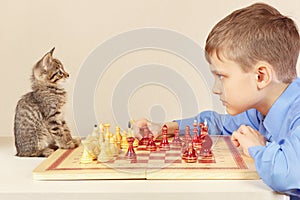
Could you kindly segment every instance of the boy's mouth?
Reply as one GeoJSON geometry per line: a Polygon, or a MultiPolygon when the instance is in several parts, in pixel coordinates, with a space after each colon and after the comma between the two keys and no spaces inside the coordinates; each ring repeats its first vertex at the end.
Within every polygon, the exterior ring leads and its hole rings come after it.
{"type": "Polygon", "coordinates": [[[220,99],[220,100],[225,107],[227,103],[225,100],[220,99]]]}

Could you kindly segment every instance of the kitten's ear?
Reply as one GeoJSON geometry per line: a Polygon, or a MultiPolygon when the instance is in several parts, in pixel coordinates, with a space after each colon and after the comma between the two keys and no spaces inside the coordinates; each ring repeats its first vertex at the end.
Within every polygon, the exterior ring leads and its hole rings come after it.
{"type": "Polygon", "coordinates": [[[55,48],[54,46],[50,52],[49,52],[51,55],[52,56],[55,49],[55,48]]]}
{"type": "Polygon", "coordinates": [[[45,55],[44,56],[42,59],[42,66],[44,71],[47,71],[48,67],[50,67],[50,63],[52,62],[52,55],[55,48],[55,46],[52,50],[45,55]]]}

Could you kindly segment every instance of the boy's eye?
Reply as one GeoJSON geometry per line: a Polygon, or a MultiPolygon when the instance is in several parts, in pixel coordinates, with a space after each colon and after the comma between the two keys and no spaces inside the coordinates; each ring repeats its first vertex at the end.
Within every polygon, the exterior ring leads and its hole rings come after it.
{"type": "Polygon", "coordinates": [[[217,74],[218,79],[222,80],[224,77],[222,74],[217,74]]]}

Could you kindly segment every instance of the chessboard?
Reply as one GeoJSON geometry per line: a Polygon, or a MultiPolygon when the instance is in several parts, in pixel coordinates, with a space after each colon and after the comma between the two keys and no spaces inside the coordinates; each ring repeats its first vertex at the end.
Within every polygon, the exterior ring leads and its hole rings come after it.
{"type": "Polygon", "coordinates": [[[80,158],[83,152],[83,147],[82,145],[77,148],[67,150],[59,149],[41,163],[33,172],[33,178],[36,180],[89,180],[114,179],[118,180],[125,179],[145,179],[149,180],[166,179],[176,179],[180,180],[195,179],[260,179],[255,168],[254,160],[243,155],[241,151],[234,146],[231,141],[229,136],[211,136],[213,141],[212,156],[204,157],[199,156],[198,161],[194,163],[187,163],[181,159],[181,148],[171,144],[170,151],[164,151],[160,150],[156,151],[147,151],[145,146],[139,146],[135,149],[136,155],[136,159],[132,160],[125,157],[126,150],[122,150],[120,154],[109,161],[104,163],[96,161],[86,164],[80,163],[80,158]]]}

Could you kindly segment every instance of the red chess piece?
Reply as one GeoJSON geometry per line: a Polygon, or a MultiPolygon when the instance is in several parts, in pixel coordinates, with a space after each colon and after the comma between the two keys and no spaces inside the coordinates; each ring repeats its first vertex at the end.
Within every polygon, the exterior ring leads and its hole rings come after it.
{"type": "Polygon", "coordinates": [[[135,139],[134,137],[128,137],[127,139],[128,145],[128,149],[125,155],[128,159],[135,160],[136,158],[136,154],[134,150],[133,143],[135,139]]]}
{"type": "Polygon", "coordinates": [[[208,127],[206,123],[204,122],[205,123],[200,123],[199,125],[200,129],[200,133],[203,134],[204,133],[208,133],[208,127]]]}
{"type": "Polygon", "coordinates": [[[162,129],[162,140],[159,146],[160,149],[163,150],[170,150],[170,144],[169,144],[167,136],[168,132],[168,128],[165,124],[162,129]]]}
{"type": "Polygon", "coordinates": [[[201,147],[201,141],[199,136],[198,135],[198,130],[193,129],[195,130],[192,132],[194,132],[194,136],[192,142],[193,146],[197,149],[199,150],[201,147]]]}
{"type": "Polygon", "coordinates": [[[147,143],[146,150],[152,151],[156,151],[157,149],[157,147],[153,139],[153,135],[151,132],[149,135],[148,145],[147,143]]]}
{"type": "Polygon", "coordinates": [[[194,120],[193,124],[194,130],[197,130],[198,131],[197,125],[198,126],[197,120],[194,120]]]}
{"type": "Polygon", "coordinates": [[[198,127],[197,120],[194,120],[193,127],[194,127],[193,132],[194,134],[192,142],[194,147],[199,150],[201,147],[201,141],[199,136],[198,135],[198,130],[197,125],[198,127]]]}
{"type": "Polygon", "coordinates": [[[177,127],[174,132],[174,138],[172,142],[173,145],[176,146],[182,146],[182,141],[179,136],[179,130],[177,127]]]}
{"type": "Polygon", "coordinates": [[[211,138],[208,134],[206,134],[203,139],[202,148],[201,146],[200,152],[200,156],[207,157],[213,156],[212,155],[212,154],[211,150],[213,142],[211,138]]]}
{"type": "Polygon", "coordinates": [[[186,126],[185,131],[184,138],[183,139],[185,143],[190,143],[192,140],[192,138],[190,134],[190,127],[188,126],[186,126]]]}
{"type": "Polygon", "coordinates": [[[201,123],[199,124],[200,130],[200,142],[203,143],[204,138],[207,134],[208,136],[208,128],[206,124],[207,123],[201,123]]]}
{"type": "Polygon", "coordinates": [[[148,127],[145,127],[143,130],[143,138],[139,141],[139,145],[147,145],[149,140],[149,131],[148,127]]]}
{"type": "Polygon", "coordinates": [[[192,144],[193,143],[189,143],[188,147],[184,153],[183,152],[182,158],[185,162],[189,163],[193,163],[197,162],[198,158],[198,157],[197,153],[192,144]]]}

